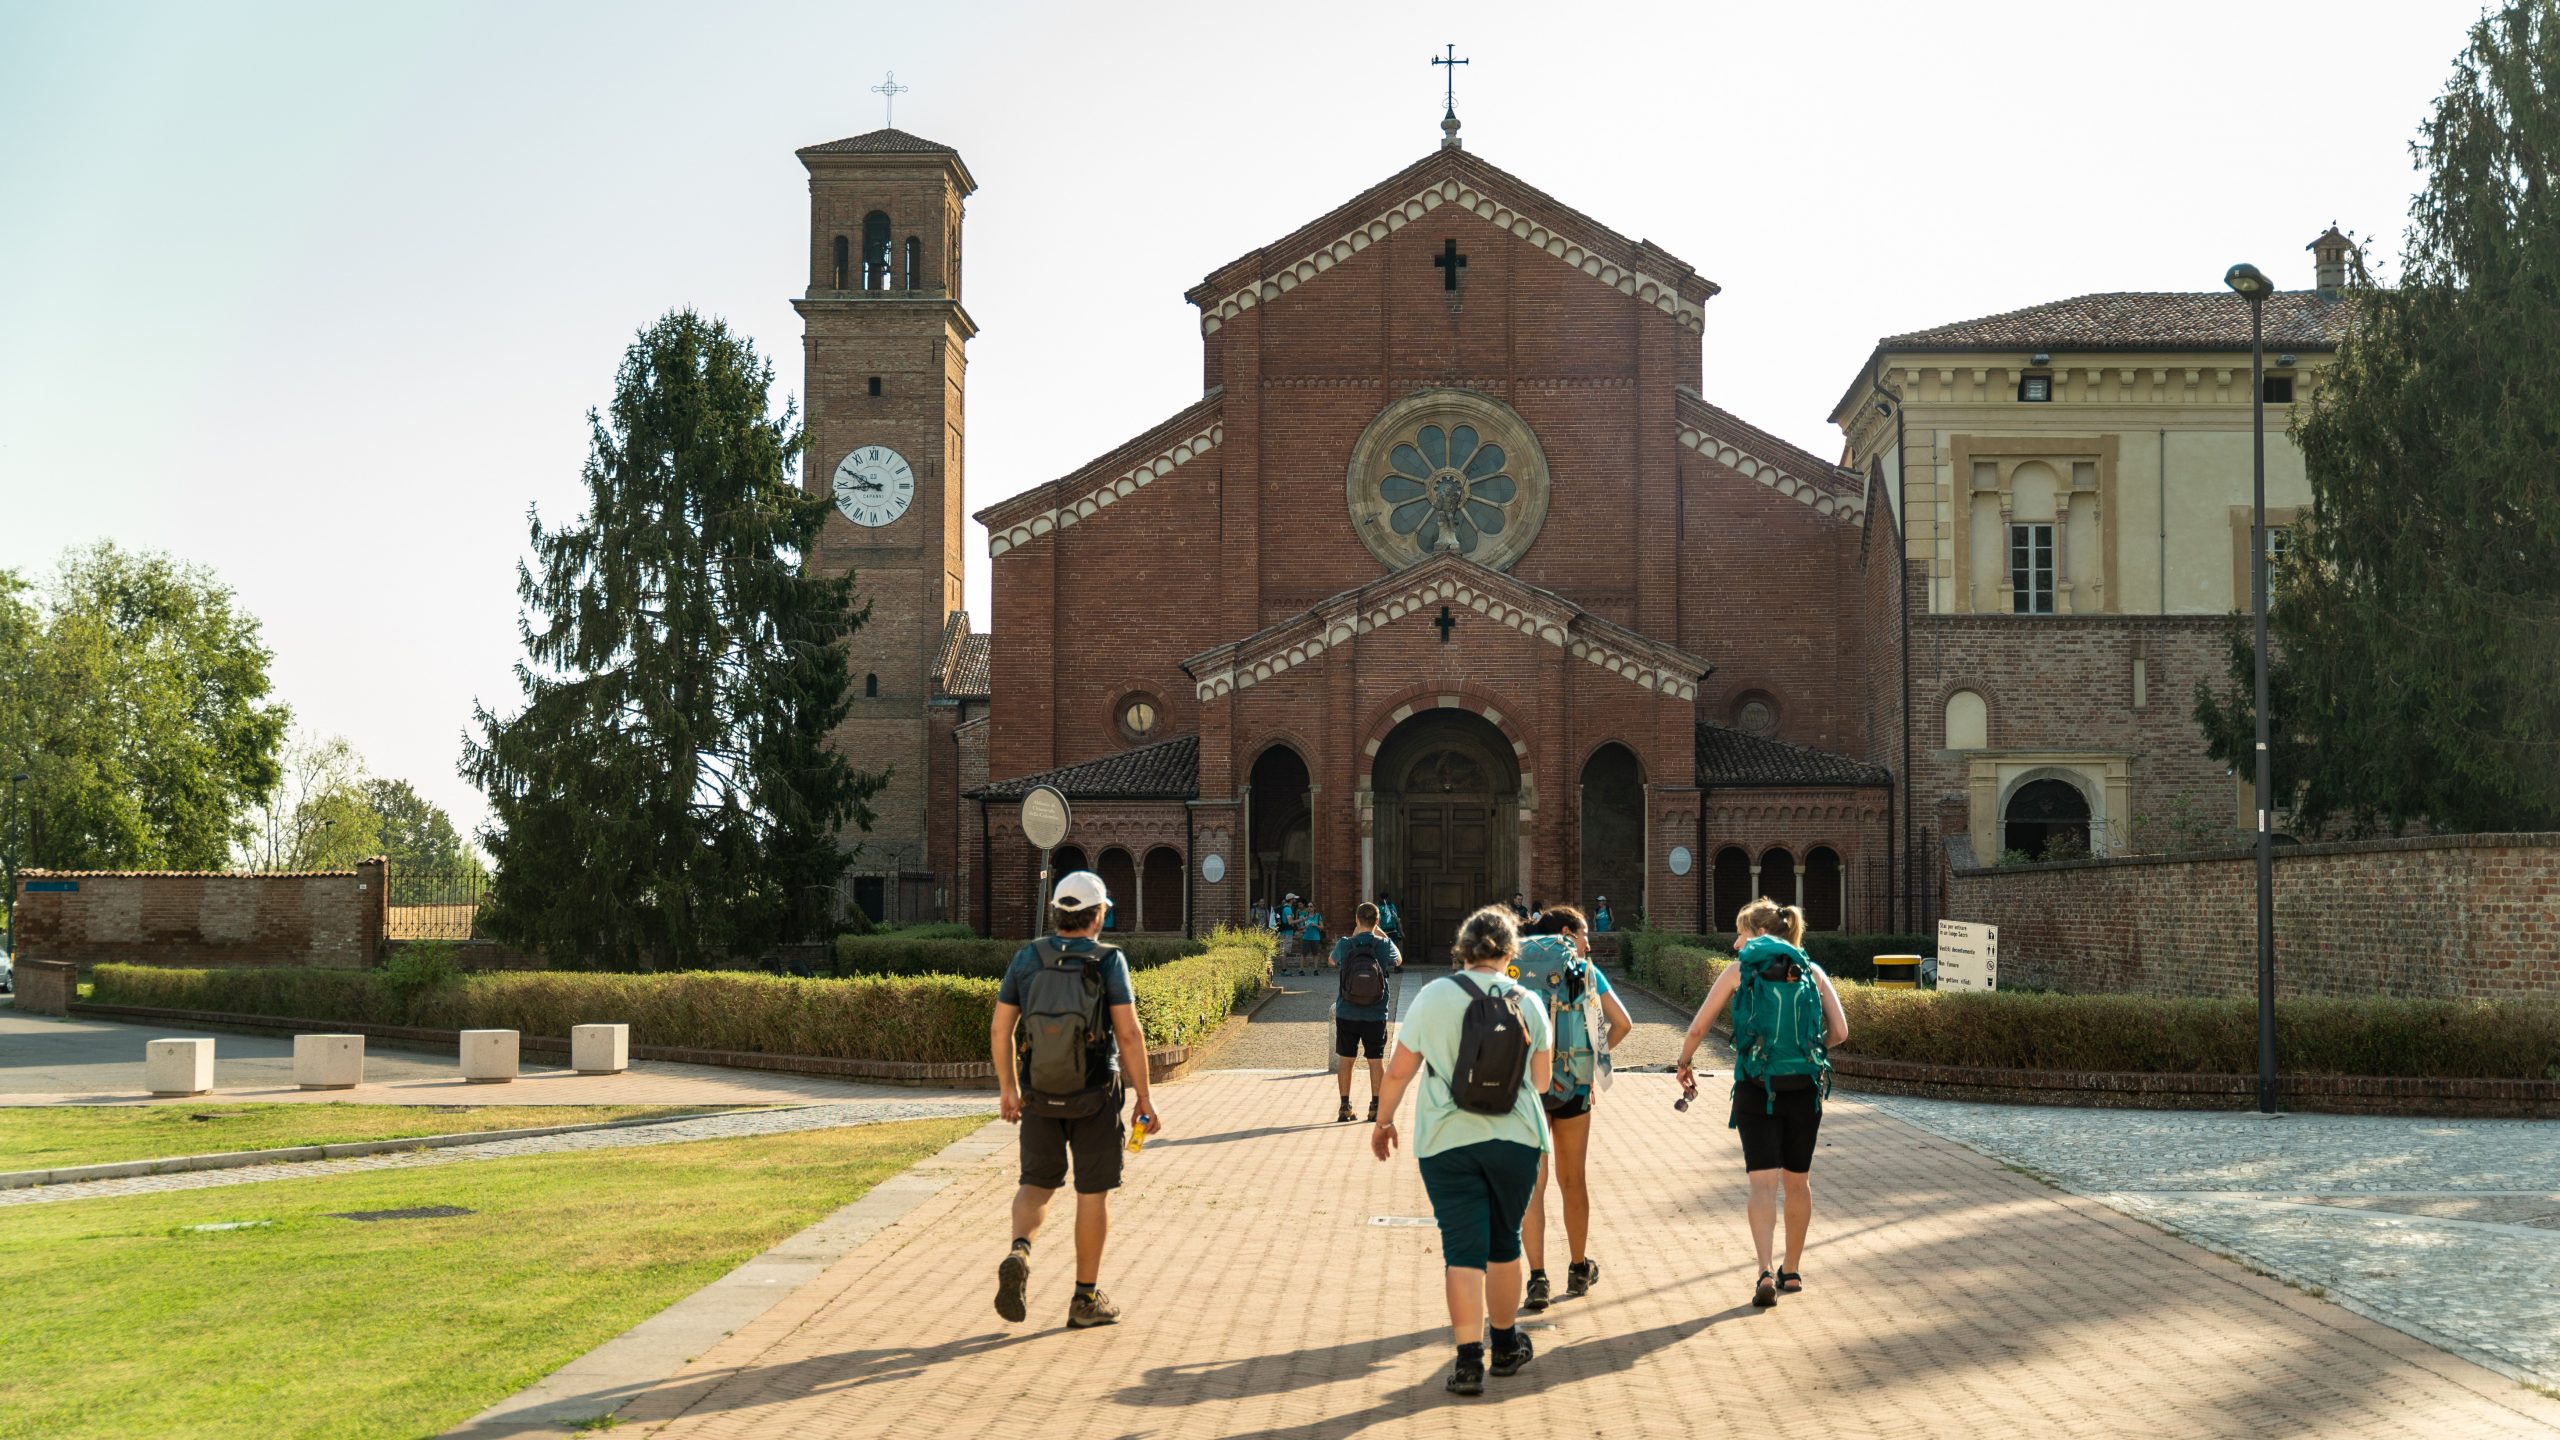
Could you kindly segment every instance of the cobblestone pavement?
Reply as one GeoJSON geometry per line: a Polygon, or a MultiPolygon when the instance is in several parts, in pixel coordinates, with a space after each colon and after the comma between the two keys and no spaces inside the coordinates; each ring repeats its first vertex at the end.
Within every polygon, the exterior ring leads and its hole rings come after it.
{"type": "Polygon", "coordinates": [[[0,1191],[0,1207],[191,1190],[546,1154],[648,1146],[869,1124],[887,1121],[993,1112],[993,1095],[909,1091],[904,1099],[855,1101],[683,1119],[654,1124],[360,1157],[68,1183],[0,1191]]]}
{"type": "Polygon", "coordinates": [[[292,1037],[207,1031],[120,1022],[45,1019],[0,1009],[0,1105],[121,1104],[203,1104],[209,1101],[442,1105],[782,1104],[911,1098],[922,1092],[910,1088],[827,1077],[641,1061],[621,1075],[587,1076],[530,1062],[516,1082],[496,1086],[462,1081],[453,1055],[394,1049],[377,1039],[367,1041],[366,1084],[341,1091],[302,1091],[292,1083],[292,1037]],[[142,1090],[144,1043],[155,1038],[205,1038],[216,1040],[216,1091],[201,1097],[155,1097],[142,1090]]]}
{"type": "Polygon", "coordinates": [[[2533,1121],[2443,1120],[2300,1114],[2269,1120],[2250,1114],[1989,1105],[1873,1096],[1874,1107],[2206,1245],[2448,1350],[2543,1386],[2560,1386],[2560,1124],[2533,1121]]]}
{"type": "Polygon", "coordinates": [[[1537,1360],[1475,1401],[1442,1392],[1449,1354],[1434,1232],[1376,1220],[1429,1216],[1415,1163],[1368,1159],[1365,1127],[1307,1123],[1290,1075],[1223,1069],[1164,1087],[1167,1134],[1130,1160],[1102,1280],[1128,1314],[1111,1330],[1065,1331],[1070,1274],[1066,1216],[1054,1215],[1035,1252],[1030,1325],[1005,1326],[988,1305],[1016,1178],[1010,1146],[968,1164],[944,1189],[619,1412],[631,1432],[688,1440],[810,1436],[1145,1437],[1534,1436],[1601,1431],[1616,1437],[1759,1436],[2549,1436],[2560,1433],[2560,1402],[1899,1120],[1845,1092],[1830,1103],[1816,1175],[1818,1209],[1803,1294],[1756,1313],[1738,1152],[1721,1120],[1673,1113],[1670,1076],[1622,1075],[1592,1149],[1598,1291],[1530,1319],[1537,1360]]]}

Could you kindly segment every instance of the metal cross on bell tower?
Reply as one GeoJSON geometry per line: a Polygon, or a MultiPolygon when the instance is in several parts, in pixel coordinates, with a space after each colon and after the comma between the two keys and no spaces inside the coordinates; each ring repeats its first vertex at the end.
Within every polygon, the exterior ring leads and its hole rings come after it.
{"type": "Polygon", "coordinates": [[[1432,57],[1431,62],[1435,67],[1447,67],[1444,94],[1444,117],[1440,127],[1443,133],[1442,148],[1463,148],[1458,136],[1459,123],[1454,113],[1454,85],[1455,67],[1470,63],[1469,59],[1454,57],[1454,42],[1445,46],[1447,53],[1445,57],[1432,57]]]}
{"type": "Polygon", "coordinates": [[[894,129],[894,102],[896,95],[907,92],[911,88],[895,82],[894,70],[889,70],[884,84],[870,88],[871,92],[883,95],[886,109],[883,125],[894,129]]]}

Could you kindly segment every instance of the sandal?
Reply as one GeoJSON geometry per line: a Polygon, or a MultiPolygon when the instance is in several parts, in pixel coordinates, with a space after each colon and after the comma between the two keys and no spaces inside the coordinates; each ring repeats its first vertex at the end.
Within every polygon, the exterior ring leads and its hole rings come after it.
{"type": "Polygon", "coordinates": [[[1771,1308],[1778,1302],[1778,1291],[1771,1272],[1764,1270],[1759,1272],[1758,1280],[1751,1303],[1758,1308],[1771,1308]]]}
{"type": "Polygon", "coordinates": [[[1800,1293],[1804,1289],[1800,1272],[1789,1271],[1782,1268],[1776,1272],[1777,1285],[1780,1292],[1790,1294],[1800,1293]]]}

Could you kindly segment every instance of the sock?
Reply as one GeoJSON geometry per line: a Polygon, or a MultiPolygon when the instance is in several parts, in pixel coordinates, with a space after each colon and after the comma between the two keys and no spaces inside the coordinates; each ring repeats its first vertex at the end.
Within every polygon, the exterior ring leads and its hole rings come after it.
{"type": "Polygon", "coordinates": [[[1013,1240],[1011,1249],[1026,1256],[1032,1251],[1032,1242],[1027,1238],[1018,1237],[1013,1240]]]}
{"type": "Polygon", "coordinates": [[[1548,1272],[1542,1268],[1530,1270],[1530,1280],[1547,1279],[1548,1272]]]}
{"type": "Polygon", "coordinates": [[[1490,1327],[1490,1334],[1493,1350],[1497,1353],[1517,1352],[1520,1342],[1519,1331],[1515,1328],[1490,1327]]]}
{"type": "Polygon", "coordinates": [[[1096,1293],[1098,1288],[1098,1282],[1078,1282],[1075,1287],[1075,1298],[1086,1299],[1093,1297],[1096,1293]]]}
{"type": "Polygon", "coordinates": [[[1463,1363],[1481,1365],[1483,1361],[1484,1347],[1481,1342],[1460,1344],[1457,1348],[1459,1361],[1463,1363]]]}

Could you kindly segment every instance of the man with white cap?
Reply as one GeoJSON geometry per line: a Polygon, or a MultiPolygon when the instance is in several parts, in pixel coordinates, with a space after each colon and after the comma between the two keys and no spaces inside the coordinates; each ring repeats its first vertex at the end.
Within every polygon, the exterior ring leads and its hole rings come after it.
{"type": "Polygon", "coordinates": [[[1144,1039],[1136,1015],[1127,959],[1119,949],[1096,943],[1111,900],[1099,876],[1079,870],[1060,879],[1050,902],[1053,933],[1020,949],[1001,982],[990,1039],[1003,1119],[1020,1127],[1020,1178],[1012,1209],[1013,1244],[1000,1267],[995,1309],[1007,1322],[1025,1319],[1030,1250],[1051,1199],[1073,1173],[1077,1201],[1075,1227],[1076,1287],[1066,1322],[1071,1329],[1116,1323],[1121,1311],[1097,1286],[1108,1223],[1107,1194],[1120,1184],[1125,1133],[1120,1114],[1124,1082],[1136,1092],[1135,1118],[1151,1132],[1161,1129],[1152,1102],[1144,1039]],[[1124,1073],[1119,1060],[1123,1053],[1135,1058],[1124,1073]]]}

